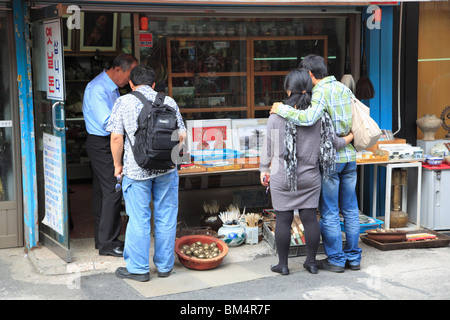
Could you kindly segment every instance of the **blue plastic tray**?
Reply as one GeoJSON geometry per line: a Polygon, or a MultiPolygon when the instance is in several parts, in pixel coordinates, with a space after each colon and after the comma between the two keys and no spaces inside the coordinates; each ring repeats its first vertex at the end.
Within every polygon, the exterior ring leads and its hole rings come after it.
{"type": "Polygon", "coordinates": [[[228,149],[213,149],[211,150],[194,150],[190,152],[191,157],[193,161],[204,161],[221,160],[228,159],[244,157],[243,156],[244,153],[236,150],[228,149]]]}
{"type": "MultiPolygon", "coordinates": [[[[360,233],[365,233],[367,229],[368,230],[373,229],[380,228],[383,223],[384,225],[384,221],[379,220],[371,217],[366,216],[364,217],[372,220],[375,222],[369,223],[360,223],[360,233]]],[[[342,232],[345,232],[345,230],[343,222],[341,221],[340,223],[342,232]]]]}

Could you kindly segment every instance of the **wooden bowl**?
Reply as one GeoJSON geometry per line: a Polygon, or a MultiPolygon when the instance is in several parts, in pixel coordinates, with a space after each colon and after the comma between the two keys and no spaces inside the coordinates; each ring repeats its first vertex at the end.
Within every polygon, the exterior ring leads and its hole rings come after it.
{"type": "Polygon", "coordinates": [[[223,259],[227,254],[229,249],[226,243],[214,237],[202,235],[189,235],[176,239],[175,246],[175,251],[177,255],[180,262],[186,267],[190,269],[199,270],[207,270],[215,268],[220,265],[223,259]],[[185,245],[190,245],[198,241],[209,244],[214,242],[217,243],[217,246],[221,252],[217,257],[206,259],[202,259],[191,256],[181,253],[180,249],[185,245]]]}
{"type": "Polygon", "coordinates": [[[381,232],[371,229],[373,230],[367,230],[367,235],[370,239],[383,243],[399,242],[406,241],[406,235],[408,231],[400,230],[381,232]]]}

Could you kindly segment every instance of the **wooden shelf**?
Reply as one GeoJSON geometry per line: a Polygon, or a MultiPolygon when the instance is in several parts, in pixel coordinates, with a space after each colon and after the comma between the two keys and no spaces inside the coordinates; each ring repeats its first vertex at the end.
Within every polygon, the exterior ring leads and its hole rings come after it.
{"type": "Polygon", "coordinates": [[[192,77],[196,76],[207,77],[235,77],[240,76],[238,77],[246,76],[249,74],[245,72],[220,72],[210,71],[212,72],[208,72],[194,73],[195,72],[189,73],[174,73],[170,76],[173,78],[192,77]]]}
{"type": "MultiPolygon", "coordinates": [[[[255,111],[270,110],[271,105],[260,105],[262,100],[262,96],[269,95],[271,103],[282,100],[279,97],[284,95],[284,91],[277,90],[265,91],[261,92],[261,88],[255,88],[257,82],[266,80],[257,78],[266,76],[283,77],[288,74],[289,70],[261,70],[255,71],[255,63],[268,64],[279,61],[285,63],[289,56],[282,56],[280,57],[270,53],[266,56],[258,59],[256,51],[261,42],[270,41],[265,44],[268,48],[273,45],[273,41],[279,42],[288,41],[309,41],[314,40],[323,41],[320,45],[323,50],[323,55],[326,60],[328,47],[328,36],[324,35],[312,36],[263,36],[246,37],[234,36],[168,36],[166,39],[168,86],[168,94],[173,97],[173,88],[178,87],[180,79],[177,82],[178,86],[174,86],[174,80],[182,78],[192,78],[190,86],[194,86],[194,78],[198,76],[203,78],[214,77],[222,78],[239,77],[244,78],[240,84],[243,91],[245,86],[244,97],[239,90],[227,88],[230,91],[224,92],[204,93],[200,96],[225,96],[236,95],[236,101],[245,102],[246,106],[232,107],[228,105],[207,107],[203,105],[198,108],[193,107],[192,102],[188,101],[185,107],[180,106],[180,112],[185,113],[201,113],[243,111],[247,113],[247,118],[255,118],[255,111]],[[184,49],[189,47],[195,52],[199,51],[197,50],[198,42],[211,42],[232,41],[241,43],[238,49],[243,51],[237,52],[234,58],[239,58],[239,68],[247,71],[229,72],[218,71],[204,72],[174,72],[172,67],[173,59],[176,55],[172,51],[174,41],[183,42],[184,49]]],[[[192,61],[192,57],[183,61],[181,54],[177,63],[181,62],[181,67],[184,68],[183,63],[185,63],[187,70],[191,71],[193,67],[189,65],[192,61]]],[[[290,65],[289,64],[272,64],[271,68],[275,66],[279,67],[290,65]]],[[[231,57],[228,51],[228,55],[224,54],[222,58],[225,60],[231,57]]],[[[194,92],[192,98],[199,97],[193,88],[194,92]]],[[[204,61],[195,61],[195,63],[207,63],[204,61]]],[[[219,49],[215,54],[222,54],[219,49]]],[[[302,44],[294,43],[296,47],[302,44]]],[[[180,64],[177,64],[177,68],[180,69],[180,64]]],[[[268,85],[264,84],[263,90],[268,85]]],[[[282,87],[281,83],[276,87],[282,87]]]]}

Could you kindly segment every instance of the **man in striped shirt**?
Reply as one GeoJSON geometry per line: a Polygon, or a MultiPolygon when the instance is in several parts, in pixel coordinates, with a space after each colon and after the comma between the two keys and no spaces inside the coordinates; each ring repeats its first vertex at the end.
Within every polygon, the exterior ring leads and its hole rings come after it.
{"type": "MultiPolygon", "coordinates": [[[[346,266],[353,270],[360,270],[361,250],[358,246],[359,236],[359,212],[355,188],[357,179],[356,164],[356,151],[351,144],[347,144],[345,148],[338,150],[336,154],[336,170],[326,179],[322,179],[321,195],[319,209],[321,217],[321,229],[324,248],[327,258],[318,262],[318,268],[335,272],[343,272],[346,266]],[[343,249],[339,212],[343,214],[346,237],[346,243],[343,249]]],[[[281,104],[274,104],[270,113],[275,113],[299,126],[311,126],[322,117],[323,113],[327,112],[333,121],[337,136],[345,136],[350,132],[352,123],[351,100],[351,91],[344,85],[336,80],[334,76],[328,76],[326,61],[322,57],[315,55],[309,55],[300,63],[299,67],[308,69],[314,86],[312,94],[311,106],[305,110],[297,110],[289,106],[281,104]]]]}

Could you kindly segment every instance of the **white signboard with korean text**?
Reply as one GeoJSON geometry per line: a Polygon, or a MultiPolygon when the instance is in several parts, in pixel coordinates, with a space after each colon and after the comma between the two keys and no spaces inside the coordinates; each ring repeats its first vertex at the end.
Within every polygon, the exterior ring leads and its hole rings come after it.
{"type": "Polygon", "coordinates": [[[62,164],[61,157],[61,138],[47,133],[43,133],[43,154],[44,176],[45,198],[45,216],[42,222],[43,223],[62,235],[64,234],[64,212],[63,189],[62,164]]]}
{"type": "Polygon", "coordinates": [[[62,43],[60,19],[52,20],[44,22],[45,48],[45,57],[46,79],[47,99],[54,100],[63,101],[64,97],[63,58],[62,43]]]}

